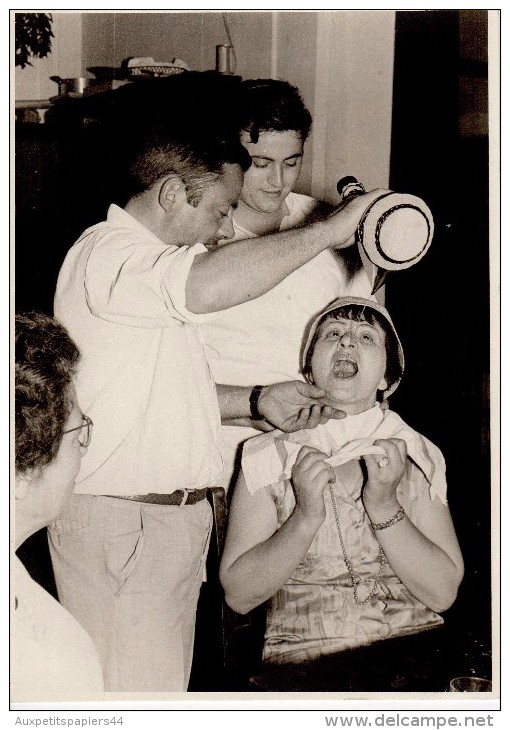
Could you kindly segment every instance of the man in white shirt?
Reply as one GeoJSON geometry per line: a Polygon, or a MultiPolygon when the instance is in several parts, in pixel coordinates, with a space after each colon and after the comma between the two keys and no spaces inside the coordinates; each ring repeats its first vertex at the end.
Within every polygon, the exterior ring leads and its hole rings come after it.
{"type": "Polygon", "coordinates": [[[95,424],[95,439],[82,463],[70,511],[50,526],[50,545],[59,598],[92,635],[102,659],[107,691],[185,691],[191,667],[195,614],[212,519],[204,491],[220,479],[222,467],[218,444],[220,418],[262,417],[283,430],[294,430],[342,415],[321,404],[322,392],[303,382],[289,382],[257,389],[214,384],[209,370],[199,325],[215,312],[262,295],[297,267],[328,247],[350,239],[371,196],[357,199],[336,217],[303,229],[222,248],[205,248],[233,234],[229,213],[239,196],[246,161],[240,143],[208,137],[206,130],[178,132],[162,126],[148,136],[130,162],[131,195],[124,209],[111,205],[107,220],[87,230],[69,251],[58,278],[54,313],[66,325],[82,354],[77,381],[78,398],[95,424]]]}

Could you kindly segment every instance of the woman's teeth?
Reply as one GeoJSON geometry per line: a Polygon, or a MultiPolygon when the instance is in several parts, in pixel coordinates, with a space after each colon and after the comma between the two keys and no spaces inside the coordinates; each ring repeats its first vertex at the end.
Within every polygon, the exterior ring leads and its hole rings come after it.
{"type": "Polygon", "coordinates": [[[336,360],[334,367],[334,374],[338,377],[343,378],[347,378],[352,377],[356,375],[358,371],[358,367],[356,363],[349,360],[336,360]]]}

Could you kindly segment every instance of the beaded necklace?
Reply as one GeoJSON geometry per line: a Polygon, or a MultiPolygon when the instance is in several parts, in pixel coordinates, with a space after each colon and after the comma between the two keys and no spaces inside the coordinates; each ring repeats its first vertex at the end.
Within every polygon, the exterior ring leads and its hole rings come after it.
{"type": "Polygon", "coordinates": [[[374,579],[374,583],[367,597],[362,600],[359,596],[359,587],[367,585],[368,580],[362,579],[360,575],[353,570],[352,565],[347,555],[340,525],[336,502],[334,497],[332,485],[329,483],[329,490],[331,498],[335,520],[340,543],[342,550],[344,561],[348,570],[354,595],[354,599],[357,604],[362,605],[366,604],[375,594],[379,586],[384,567],[387,562],[382,546],[379,546],[380,562],[379,571],[374,579]]]}

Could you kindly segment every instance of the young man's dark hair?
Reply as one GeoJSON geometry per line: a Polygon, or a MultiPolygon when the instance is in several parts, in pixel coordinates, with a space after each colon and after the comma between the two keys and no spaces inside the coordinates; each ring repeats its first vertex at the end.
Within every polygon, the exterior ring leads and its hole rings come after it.
{"type": "Polygon", "coordinates": [[[242,128],[250,132],[251,141],[257,143],[261,131],[283,131],[294,130],[298,132],[304,142],[309,134],[312,122],[311,114],[305,106],[297,88],[285,81],[270,79],[255,79],[242,82],[241,87],[241,122],[242,128]]]}

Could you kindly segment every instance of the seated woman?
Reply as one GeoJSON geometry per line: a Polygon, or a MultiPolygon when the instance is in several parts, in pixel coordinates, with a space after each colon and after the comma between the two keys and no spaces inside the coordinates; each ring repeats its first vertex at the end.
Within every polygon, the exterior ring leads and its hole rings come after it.
{"type": "MultiPolygon", "coordinates": [[[[211,316],[201,327],[206,341],[208,360],[216,382],[247,386],[256,383],[263,385],[300,377],[300,355],[303,333],[311,318],[337,297],[344,295],[370,296],[371,284],[362,266],[355,245],[341,250],[328,249],[295,271],[265,295],[211,316]]],[[[324,205],[311,197],[294,192],[301,170],[305,143],[313,121],[297,89],[286,81],[271,79],[256,79],[241,82],[244,123],[240,139],[251,157],[251,166],[245,173],[241,195],[232,219],[235,234],[233,238],[219,243],[223,246],[240,239],[253,239],[255,245],[258,236],[299,227],[312,219],[324,205]]],[[[258,433],[259,424],[238,420],[223,426],[219,437],[224,465],[223,487],[227,488],[236,472],[234,462],[241,443],[258,433]]]]}
{"type": "MultiPolygon", "coordinates": [[[[16,549],[31,535],[58,517],[71,496],[82,456],[90,441],[92,422],[80,411],[73,384],[74,370],[80,354],[63,327],[53,319],[38,312],[15,316],[15,545],[16,549]]],[[[15,556],[13,564],[14,613],[12,623],[12,701],[23,701],[92,698],[103,691],[102,669],[92,640],[79,623],[42,588],[32,580],[19,559],[15,556]]]]}
{"type": "Polygon", "coordinates": [[[335,301],[313,321],[302,359],[304,377],[326,390],[331,404],[347,413],[347,418],[289,435],[274,430],[249,440],[244,446],[241,473],[234,491],[221,572],[227,603],[236,611],[244,614],[270,598],[263,655],[266,663],[298,663],[350,649],[427,630],[443,624],[440,614],[454,602],[463,573],[463,562],[446,500],[445,464],[439,449],[404,423],[397,414],[379,405],[396,390],[405,367],[402,347],[387,311],[376,302],[356,297],[344,297],[335,301]]]}

